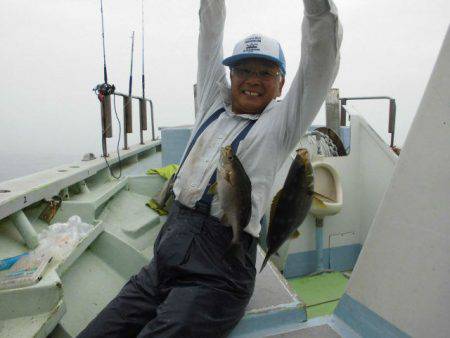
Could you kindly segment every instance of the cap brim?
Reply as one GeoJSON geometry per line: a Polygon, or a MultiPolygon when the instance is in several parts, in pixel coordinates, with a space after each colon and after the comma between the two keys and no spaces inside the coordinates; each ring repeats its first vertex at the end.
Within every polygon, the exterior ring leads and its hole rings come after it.
{"type": "Polygon", "coordinates": [[[267,55],[264,55],[256,53],[247,53],[243,54],[240,54],[232,56],[225,58],[222,62],[223,65],[231,67],[240,61],[251,58],[256,58],[268,60],[273,62],[277,64],[280,68],[280,69],[284,75],[285,73],[285,69],[284,67],[278,59],[267,55]]]}

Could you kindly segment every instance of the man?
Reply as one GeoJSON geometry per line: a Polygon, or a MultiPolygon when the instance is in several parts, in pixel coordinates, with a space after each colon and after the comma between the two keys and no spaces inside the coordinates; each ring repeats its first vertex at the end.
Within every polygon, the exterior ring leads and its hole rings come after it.
{"type": "Polygon", "coordinates": [[[299,68],[288,93],[282,101],[275,100],[282,92],[286,70],[286,65],[281,47],[277,41],[261,35],[253,35],[239,42],[234,49],[232,56],[223,60],[222,45],[225,11],[224,0],[201,0],[198,57],[198,111],[192,136],[184,155],[174,186],[176,201],[156,241],[153,260],[126,284],[117,297],[89,324],[79,337],[226,337],[243,316],[253,291],[256,272],[255,265],[257,239],[261,228],[260,221],[269,204],[271,187],[276,173],[315,117],[337,73],[341,35],[336,10],[331,0],[304,0],[305,14],[302,29],[302,55],[299,68]],[[214,182],[220,148],[231,144],[252,182],[252,216],[242,238],[245,258],[223,257],[233,236],[231,228],[220,222],[222,214],[217,198],[207,194],[208,187],[214,182]],[[228,85],[224,65],[230,67],[231,90],[228,85]]]}

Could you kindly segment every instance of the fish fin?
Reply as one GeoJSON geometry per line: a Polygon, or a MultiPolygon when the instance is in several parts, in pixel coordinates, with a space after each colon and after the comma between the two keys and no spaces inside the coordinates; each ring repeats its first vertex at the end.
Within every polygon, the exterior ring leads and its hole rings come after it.
{"type": "Polygon", "coordinates": [[[326,206],[324,202],[319,198],[317,196],[313,196],[313,201],[315,201],[318,205],[321,208],[325,208],[326,206]]]}
{"type": "Polygon", "coordinates": [[[270,212],[270,216],[269,225],[272,224],[273,224],[273,220],[275,213],[276,210],[280,199],[281,194],[283,190],[282,188],[274,197],[272,201],[270,212]]]}
{"type": "Polygon", "coordinates": [[[313,192],[313,196],[314,196],[320,199],[324,199],[322,198],[329,200],[333,202],[336,202],[336,200],[331,198],[327,196],[314,191],[313,192]]]}
{"type": "Polygon", "coordinates": [[[290,238],[293,239],[295,239],[299,237],[301,233],[297,230],[296,230],[291,234],[290,238]]]}
{"type": "Polygon", "coordinates": [[[260,274],[268,262],[269,258],[270,258],[270,254],[267,254],[264,260],[260,269],[260,274]]]}
{"type": "Polygon", "coordinates": [[[213,195],[217,194],[217,181],[215,182],[210,186],[208,190],[208,194],[213,195]]]}
{"type": "Polygon", "coordinates": [[[227,250],[226,251],[223,257],[224,259],[228,259],[233,257],[238,259],[239,261],[243,262],[244,260],[244,255],[245,255],[241,244],[238,242],[236,243],[231,243],[227,250]]]}
{"type": "Polygon", "coordinates": [[[232,179],[231,181],[231,176],[232,172],[230,171],[226,171],[225,174],[224,178],[229,184],[233,186],[232,179]]]}

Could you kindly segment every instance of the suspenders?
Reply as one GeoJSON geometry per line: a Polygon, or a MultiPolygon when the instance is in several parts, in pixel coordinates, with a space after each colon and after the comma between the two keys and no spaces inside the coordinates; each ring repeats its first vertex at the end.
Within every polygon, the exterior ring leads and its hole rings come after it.
{"type": "MultiPolygon", "coordinates": [[[[225,110],[224,108],[220,108],[209,117],[200,127],[196,133],[185,153],[179,168],[181,168],[183,164],[190,152],[195,143],[199,137],[207,127],[221,115],[225,110]]],[[[177,174],[180,171],[178,170],[177,174]]]]}
{"type": "MultiPolygon", "coordinates": [[[[209,214],[212,200],[213,196],[210,194],[208,194],[210,187],[216,180],[217,174],[217,170],[215,170],[209,181],[209,182],[200,200],[195,203],[195,209],[205,214],[209,214]]],[[[179,172],[186,159],[193,147],[195,143],[199,137],[207,127],[221,115],[225,110],[224,108],[220,108],[215,112],[201,125],[188,147],[180,164],[180,169],[177,171],[179,172]]],[[[236,154],[238,148],[240,143],[246,136],[257,120],[250,120],[243,130],[242,130],[234,140],[231,145],[234,153],[236,154]]]]}

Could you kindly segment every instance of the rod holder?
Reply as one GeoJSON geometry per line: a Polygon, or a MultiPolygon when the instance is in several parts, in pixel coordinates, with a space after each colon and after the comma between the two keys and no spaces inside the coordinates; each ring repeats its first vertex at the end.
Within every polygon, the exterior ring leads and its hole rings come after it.
{"type": "Polygon", "coordinates": [[[143,99],[139,99],[139,103],[140,121],[140,143],[143,144],[144,144],[143,135],[143,131],[146,130],[147,130],[147,110],[146,101],[143,99]]]}
{"type": "Polygon", "coordinates": [[[154,114],[153,103],[150,99],[149,101],[150,105],[151,121],[151,128],[152,136],[152,140],[155,140],[155,136],[154,121],[154,114]]]}
{"type": "Polygon", "coordinates": [[[143,130],[147,130],[147,110],[146,101],[143,99],[139,99],[140,105],[140,113],[141,129],[143,130]]]}
{"type": "Polygon", "coordinates": [[[395,99],[390,99],[389,110],[389,119],[388,132],[391,133],[391,142],[390,146],[393,147],[394,145],[395,126],[396,116],[396,103],[395,99]]]}
{"type": "Polygon", "coordinates": [[[103,156],[106,157],[108,156],[106,138],[111,138],[112,136],[111,117],[111,95],[105,95],[102,100],[101,103],[101,113],[102,135],[102,144],[103,156]]]}
{"type": "Polygon", "coordinates": [[[124,98],[123,96],[123,100],[124,120],[124,125],[126,133],[132,133],[132,104],[131,99],[129,96],[125,96],[124,98]]]}
{"type": "Polygon", "coordinates": [[[111,96],[109,95],[105,95],[101,105],[102,122],[102,126],[104,133],[105,137],[110,138],[112,137],[111,118],[111,96]]]}
{"type": "Polygon", "coordinates": [[[11,215],[11,218],[17,229],[22,236],[27,246],[31,249],[35,249],[39,244],[38,236],[35,230],[22,210],[21,210],[11,215]]]}
{"type": "Polygon", "coordinates": [[[132,110],[131,97],[127,96],[123,96],[123,121],[124,127],[123,125],[124,139],[124,148],[122,149],[128,149],[128,143],[127,134],[132,132],[132,110]]]}

